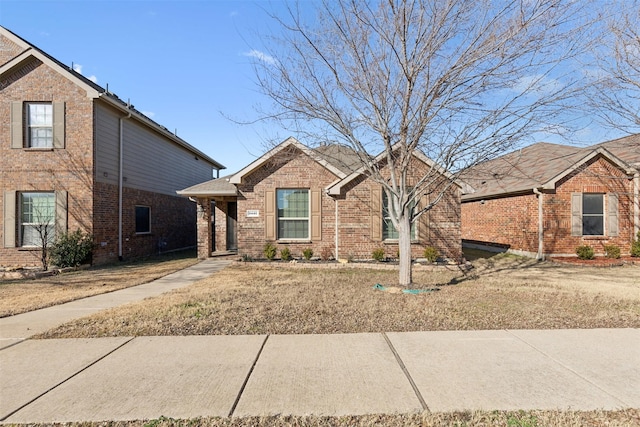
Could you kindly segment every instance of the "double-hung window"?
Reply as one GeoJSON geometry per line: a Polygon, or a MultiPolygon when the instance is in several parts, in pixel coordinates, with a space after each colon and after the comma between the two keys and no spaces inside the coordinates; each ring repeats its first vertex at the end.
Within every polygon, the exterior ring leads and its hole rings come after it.
{"type": "Polygon", "coordinates": [[[55,237],[55,194],[52,192],[25,192],[20,194],[20,246],[29,247],[43,247],[43,242],[52,243],[55,237]]]}
{"type": "Polygon", "coordinates": [[[26,110],[27,126],[26,146],[29,148],[51,148],[54,146],[53,135],[53,107],[51,103],[25,103],[26,110]]]}
{"type": "Polygon", "coordinates": [[[277,239],[301,239],[306,240],[310,238],[309,232],[310,226],[310,202],[308,189],[277,189],[276,193],[277,209],[277,239]]]}
{"type": "MultiPolygon", "coordinates": [[[[382,217],[383,218],[382,225],[382,236],[383,240],[399,240],[399,234],[393,223],[391,219],[389,206],[390,202],[387,196],[385,190],[382,193],[382,204],[383,208],[382,217]]],[[[411,226],[411,239],[415,240],[416,236],[415,221],[411,226]]]]}
{"type": "Polygon", "coordinates": [[[600,236],[604,235],[604,194],[594,194],[586,193],[582,195],[582,235],[593,235],[600,236]]]}

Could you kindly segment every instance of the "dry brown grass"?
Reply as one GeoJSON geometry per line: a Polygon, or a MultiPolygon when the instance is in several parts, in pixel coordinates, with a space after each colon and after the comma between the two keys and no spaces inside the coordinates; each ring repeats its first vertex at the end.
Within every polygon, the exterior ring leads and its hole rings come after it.
{"type": "Polygon", "coordinates": [[[194,251],[185,251],[180,253],[168,254],[140,261],[93,268],[43,278],[6,281],[0,281],[0,317],[4,317],[55,305],[74,300],[146,283],[197,263],[194,251]]]}
{"type": "MultiPolygon", "coordinates": [[[[495,411],[490,412],[482,411],[471,412],[374,415],[333,417],[323,416],[285,416],[234,418],[201,418],[186,420],[163,418],[152,420],[127,422],[73,423],[63,424],[67,426],[88,427],[163,427],[188,426],[219,427],[247,427],[251,426],[262,427],[270,426],[281,427],[349,426],[360,427],[377,425],[393,427],[408,426],[433,427],[456,426],[481,427],[491,426],[518,427],[544,427],[548,426],[577,427],[590,426],[627,427],[640,425],[640,409],[627,409],[616,411],[495,411]]],[[[35,427],[44,424],[30,424],[35,427]]],[[[64,425],[62,424],[45,424],[49,425],[64,425]]]]}
{"type": "Polygon", "coordinates": [[[471,274],[464,275],[458,270],[419,271],[414,274],[415,281],[425,288],[437,287],[440,291],[414,295],[373,290],[372,285],[395,283],[397,272],[365,269],[308,269],[290,268],[285,265],[237,264],[191,286],[154,299],[106,311],[61,326],[41,336],[49,338],[160,335],[259,334],[286,334],[388,332],[443,330],[531,329],[640,327],[640,299],[636,296],[640,285],[640,268],[635,266],[604,270],[531,263],[514,258],[506,257],[483,263],[471,274]]]}

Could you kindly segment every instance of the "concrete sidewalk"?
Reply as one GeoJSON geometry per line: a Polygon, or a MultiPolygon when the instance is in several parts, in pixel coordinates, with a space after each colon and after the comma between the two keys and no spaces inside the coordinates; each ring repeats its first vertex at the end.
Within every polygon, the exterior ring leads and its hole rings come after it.
{"type": "Polygon", "coordinates": [[[423,411],[563,409],[582,410],[640,408],[640,329],[600,329],[596,330],[518,330],[394,333],[379,334],[211,336],[28,340],[0,351],[0,421],[13,423],[153,419],[162,416],[176,418],[288,414],[299,415],[354,415],[372,413],[407,413],[423,411]]]}
{"type": "Polygon", "coordinates": [[[517,330],[307,335],[201,336],[34,340],[27,338],[70,320],[111,307],[139,300],[190,284],[228,265],[229,261],[210,259],[154,282],[0,320],[0,423],[12,423],[129,420],[152,419],[161,417],[182,418],[287,414],[298,415],[354,415],[374,413],[407,413],[424,411],[562,409],[582,410],[640,408],[640,329],[618,329],[525,331],[517,330]]]}
{"type": "Polygon", "coordinates": [[[137,302],[149,297],[153,297],[172,290],[187,286],[196,281],[207,277],[219,270],[231,264],[231,261],[212,258],[148,283],[107,293],[81,299],[67,303],[9,317],[0,318],[0,349],[10,346],[18,342],[62,324],[78,318],[90,315],[102,310],[133,302],[137,302]]]}

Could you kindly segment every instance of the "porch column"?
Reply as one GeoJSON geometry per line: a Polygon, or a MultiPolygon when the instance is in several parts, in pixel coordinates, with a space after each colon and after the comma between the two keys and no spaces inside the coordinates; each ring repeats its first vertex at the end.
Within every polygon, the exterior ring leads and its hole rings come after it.
{"type": "Polygon", "coordinates": [[[211,198],[199,198],[197,200],[197,253],[198,259],[205,259],[211,256],[212,248],[211,209],[211,198]]]}

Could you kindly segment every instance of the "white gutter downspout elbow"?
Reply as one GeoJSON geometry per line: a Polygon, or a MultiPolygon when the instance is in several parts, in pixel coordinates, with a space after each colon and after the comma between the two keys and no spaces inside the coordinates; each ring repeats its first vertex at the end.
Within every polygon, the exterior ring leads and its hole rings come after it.
{"type": "Polygon", "coordinates": [[[538,201],[538,251],[536,257],[537,260],[540,261],[544,259],[544,238],[543,215],[543,193],[537,188],[533,188],[533,193],[537,195],[538,201]]]}
{"type": "Polygon", "coordinates": [[[128,115],[119,118],[119,156],[118,189],[118,258],[121,262],[123,259],[123,167],[124,129],[124,120],[131,118],[131,112],[129,109],[128,115]]]}

